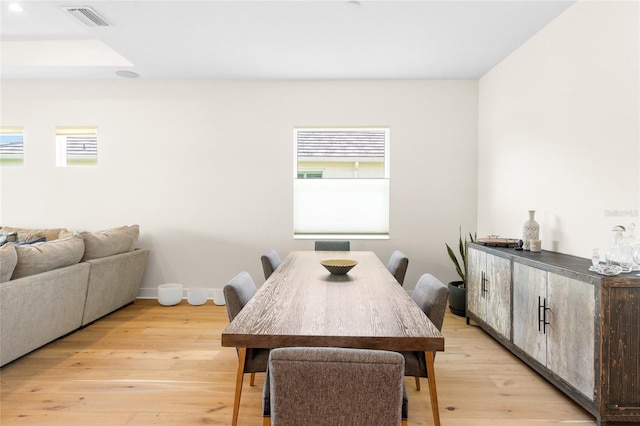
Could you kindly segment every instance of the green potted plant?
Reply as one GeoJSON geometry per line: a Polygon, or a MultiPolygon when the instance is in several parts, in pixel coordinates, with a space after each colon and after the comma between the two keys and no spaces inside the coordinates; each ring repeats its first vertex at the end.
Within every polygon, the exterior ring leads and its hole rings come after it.
{"type": "Polygon", "coordinates": [[[463,240],[460,227],[459,234],[459,241],[458,248],[460,259],[460,261],[453,249],[446,243],[447,252],[456,269],[456,272],[462,280],[456,281],[448,282],[449,294],[449,306],[452,313],[459,316],[466,316],[466,295],[467,273],[467,241],[476,242],[476,236],[469,233],[468,239],[463,240]]]}

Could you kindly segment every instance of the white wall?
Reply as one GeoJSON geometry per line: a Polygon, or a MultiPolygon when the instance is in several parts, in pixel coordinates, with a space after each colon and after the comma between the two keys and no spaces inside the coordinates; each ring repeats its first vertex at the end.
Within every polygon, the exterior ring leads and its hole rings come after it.
{"type": "Polygon", "coordinates": [[[521,237],[523,224],[528,218],[527,210],[534,209],[540,226],[543,248],[590,258],[594,247],[604,250],[613,245],[612,227],[616,224],[640,223],[638,216],[640,201],[640,74],[639,61],[640,43],[638,2],[579,1],[483,77],[479,83],[479,119],[478,230],[480,234],[494,233],[507,237],[521,237]]]}
{"type": "Polygon", "coordinates": [[[382,241],[352,241],[353,250],[374,250],[385,262],[393,249],[400,248],[411,257],[405,286],[411,290],[420,274],[429,271],[445,282],[457,278],[445,253],[444,242],[456,243],[459,226],[471,231],[476,219],[477,109],[477,81],[260,82],[162,81],[2,81],[2,125],[24,125],[25,167],[1,169],[1,225],[29,227],[65,227],[78,230],[97,230],[133,223],[141,225],[140,246],[152,249],[140,295],[151,296],[160,283],[179,282],[187,286],[221,287],[242,269],[250,272],[259,286],[263,281],[259,255],[272,246],[284,256],[288,251],[313,248],[313,242],[292,239],[293,127],[298,126],[390,126],[391,138],[391,240],[382,241]],[[99,166],[95,168],[55,168],[54,127],[60,125],[97,125],[99,142],[99,166]]]}

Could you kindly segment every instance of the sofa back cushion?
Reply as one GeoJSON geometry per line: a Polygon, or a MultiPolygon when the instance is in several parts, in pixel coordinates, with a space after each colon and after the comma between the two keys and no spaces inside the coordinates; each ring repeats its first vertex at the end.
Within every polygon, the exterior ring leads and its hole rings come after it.
{"type": "Polygon", "coordinates": [[[11,279],[16,279],[79,263],[84,253],[84,239],[77,234],[66,238],[26,245],[14,245],[17,255],[17,262],[14,270],[11,279]]]}
{"type": "Polygon", "coordinates": [[[15,247],[13,243],[8,243],[0,246],[0,283],[5,282],[10,280],[14,270],[17,263],[17,255],[15,247]]]}
{"type": "Polygon", "coordinates": [[[47,241],[50,241],[66,237],[73,234],[65,228],[37,229],[26,229],[3,226],[0,230],[1,233],[8,233],[17,232],[17,241],[24,242],[31,241],[41,237],[45,237],[47,241]]]}
{"type": "Polygon", "coordinates": [[[136,244],[139,236],[139,226],[136,225],[114,228],[97,232],[82,232],[81,235],[84,238],[85,246],[84,256],[82,258],[83,261],[101,258],[134,250],[136,244]]]}

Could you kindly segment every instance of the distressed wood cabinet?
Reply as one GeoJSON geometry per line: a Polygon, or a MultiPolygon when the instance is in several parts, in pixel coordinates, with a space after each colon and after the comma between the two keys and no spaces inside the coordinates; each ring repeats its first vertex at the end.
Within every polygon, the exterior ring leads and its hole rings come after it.
{"type": "Polygon", "coordinates": [[[508,258],[488,253],[471,247],[468,248],[467,310],[472,315],[501,336],[508,339],[511,333],[511,264],[508,258]]]}
{"type": "Polygon", "coordinates": [[[594,346],[595,296],[594,285],[525,265],[514,260],[513,289],[513,343],[584,395],[590,400],[594,400],[594,346]]]}
{"type": "Polygon", "coordinates": [[[634,273],[607,278],[588,271],[590,260],[546,251],[539,253],[516,251],[511,248],[488,247],[469,243],[468,267],[467,315],[513,353],[597,418],[598,425],[640,425],[640,278],[634,273]],[[502,296],[509,294],[509,312],[499,314],[503,319],[508,318],[510,332],[498,331],[486,307],[488,302],[482,300],[485,287],[482,278],[493,279],[488,259],[499,258],[504,277],[508,277],[507,288],[502,296]]]}

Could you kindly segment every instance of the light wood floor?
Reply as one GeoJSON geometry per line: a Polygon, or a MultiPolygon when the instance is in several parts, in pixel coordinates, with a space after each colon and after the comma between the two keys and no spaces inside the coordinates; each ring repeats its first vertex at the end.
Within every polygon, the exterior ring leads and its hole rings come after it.
{"type": "MultiPolygon", "coordinates": [[[[185,301],[174,307],[163,307],[153,300],[138,300],[133,304],[65,338],[52,343],[6,366],[1,369],[0,425],[163,425],[230,424],[237,362],[235,349],[220,347],[220,333],[228,323],[225,307],[212,305],[192,306],[185,301]]],[[[446,426],[535,426],[568,424],[595,425],[594,418],[544,380],[475,326],[466,326],[464,319],[447,313],[443,332],[446,338],[446,351],[437,355],[435,365],[442,424],[446,426]]],[[[261,425],[261,391],[264,375],[258,374],[254,388],[245,380],[239,419],[239,425],[261,425]]],[[[423,380],[422,391],[416,392],[413,378],[406,378],[409,397],[409,425],[432,425],[427,382],[423,380]]]]}

